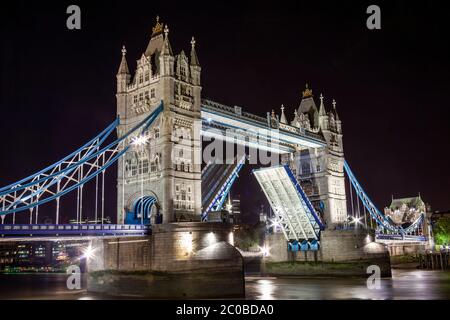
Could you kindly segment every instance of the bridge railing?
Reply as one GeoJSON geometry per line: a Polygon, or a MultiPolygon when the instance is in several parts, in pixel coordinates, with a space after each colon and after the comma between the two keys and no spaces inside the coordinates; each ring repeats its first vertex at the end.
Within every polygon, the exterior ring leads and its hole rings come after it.
{"type": "Polygon", "coordinates": [[[100,236],[132,236],[149,234],[152,228],[148,225],[131,225],[103,224],[105,225],[97,224],[61,224],[57,225],[39,224],[35,225],[16,224],[12,225],[0,225],[0,237],[23,236],[31,237],[34,236],[100,236]]]}

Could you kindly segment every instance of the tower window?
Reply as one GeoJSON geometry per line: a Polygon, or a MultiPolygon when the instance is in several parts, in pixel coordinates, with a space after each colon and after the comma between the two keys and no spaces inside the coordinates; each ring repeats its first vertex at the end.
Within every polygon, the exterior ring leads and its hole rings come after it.
{"type": "Polygon", "coordinates": [[[149,91],[145,91],[145,100],[149,100],[149,91]]]}
{"type": "Polygon", "coordinates": [[[311,170],[310,164],[309,162],[305,162],[303,163],[302,164],[302,174],[310,174],[311,170]]]}
{"type": "Polygon", "coordinates": [[[145,98],[144,97],[143,93],[140,93],[139,96],[139,101],[141,101],[145,98]]]}
{"type": "Polygon", "coordinates": [[[155,91],[155,90],[153,87],[150,92],[151,95],[150,95],[153,100],[156,96],[155,91]]]}
{"type": "Polygon", "coordinates": [[[154,162],[151,162],[151,172],[153,172],[157,171],[157,169],[156,162],[152,161],[154,162]]]}
{"type": "Polygon", "coordinates": [[[139,77],[139,84],[143,83],[143,76],[142,73],[139,77]]]}
{"type": "Polygon", "coordinates": [[[148,72],[146,73],[145,74],[145,81],[148,82],[150,77],[150,73],[148,72]]]}
{"type": "Polygon", "coordinates": [[[149,163],[147,159],[146,159],[139,161],[140,173],[145,174],[149,172],[149,163]]]}
{"type": "Polygon", "coordinates": [[[183,77],[186,76],[186,70],[185,66],[181,66],[180,71],[180,72],[183,77]]]}
{"type": "Polygon", "coordinates": [[[154,135],[155,139],[159,138],[160,137],[160,133],[158,128],[157,127],[154,131],[154,135]]]}
{"type": "Polygon", "coordinates": [[[133,176],[137,175],[137,170],[138,172],[137,168],[137,165],[135,164],[131,164],[131,175],[133,176]]]}
{"type": "Polygon", "coordinates": [[[139,96],[135,95],[134,94],[133,99],[134,104],[137,104],[138,102],[138,97],[139,96]]]}

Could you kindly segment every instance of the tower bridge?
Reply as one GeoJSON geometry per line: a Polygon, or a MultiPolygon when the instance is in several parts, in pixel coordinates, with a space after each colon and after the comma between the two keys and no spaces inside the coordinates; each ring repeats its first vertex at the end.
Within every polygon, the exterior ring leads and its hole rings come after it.
{"type": "MultiPolygon", "coordinates": [[[[331,244],[346,236],[338,231],[377,229],[376,239],[380,241],[427,241],[429,236],[425,212],[407,226],[397,225],[374,205],[357,180],[344,156],[342,123],[337,112],[337,103],[333,100],[331,108],[326,108],[324,95],[320,95],[320,104],[317,108],[312,89],[307,85],[298,108],[294,109],[293,120],[289,122],[283,105],[279,116],[273,110],[263,117],[249,113],[238,106],[227,106],[202,97],[201,68],[196,49],[196,41],[192,37],[189,57],[184,51],[174,55],[169,39],[169,28],[158,20],[152,31],[147,48],[139,58],[134,75],[129,71],[125,46],[117,75],[117,118],[112,124],[83,146],[56,163],[26,178],[0,189],[1,242],[22,237],[32,240],[40,238],[83,237],[94,238],[151,236],[154,241],[168,241],[164,248],[152,247],[155,261],[159,261],[161,252],[170,252],[171,256],[157,266],[162,269],[183,268],[180,261],[191,261],[193,252],[205,252],[213,238],[210,233],[219,230],[217,240],[232,244],[224,227],[212,222],[214,213],[221,210],[225,199],[240,171],[248,159],[246,155],[237,155],[233,164],[208,163],[202,170],[202,139],[213,139],[276,154],[277,163],[268,168],[254,171],[254,175],[275,213],[272,222],[280,232],[285,250],[317,251],[324,245],[324,252],[331,252],[337,248],[326,248],[325,237],[331,244]],[[95,217],[95,221],[104,221],[105,209],[105,174],[113,164],[117,164],[117,225],[82,224],[86,216],[95,217]],[[73,226],[61,223],[60,204],[67,193],[76,193],[76,222],[73,226]],[[49,203],[55,203],[54,224],[46,226],[39,222],[39,207],[49,203]],[[92,211],[86,212],[84,185],[95,184],[95,203],[92,211]],[[16,214],[29,216],[29,225],[16,225],[16,214]],[[199,240],[196,248],[193,243],[196,236],[199,240]]],[[[346,244],[351,250],[368,257],[372,252],[353,250],[351,241],[346,244]]],[[[105,257],[109,249],[104,245],[105,257]]]]}

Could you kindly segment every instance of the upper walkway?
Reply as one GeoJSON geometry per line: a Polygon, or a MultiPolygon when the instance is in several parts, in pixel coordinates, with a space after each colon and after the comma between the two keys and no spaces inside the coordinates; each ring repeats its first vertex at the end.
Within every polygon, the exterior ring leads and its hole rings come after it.
{"type": "Polygon", "coordinates": [[[266,118],[242,111],[242,108],[237,106],[233,107],[228,106],[209,100],[203,99],[202,104],[201,116],[202,118],[202,135],[213,138],[239,144],[258,149],[279,153],[287,153],[295,151],[296,147],[320,148],[326,146],[326,143],[321,135],[296,127],[274,121],[268,117],[266,118]]]}

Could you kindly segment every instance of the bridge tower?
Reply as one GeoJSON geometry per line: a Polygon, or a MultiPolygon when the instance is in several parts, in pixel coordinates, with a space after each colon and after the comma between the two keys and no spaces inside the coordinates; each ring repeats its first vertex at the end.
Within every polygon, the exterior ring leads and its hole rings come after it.
{"type": "Polygon", "coordinates": [[[174,56],[169,39],[169,28],[157,18],[156,24],[153,28],[149,43],[145,51],[138,60],[134,76],[130,73],[126,58],[126,49],[122,48],[122,59],[117,76],[117,113],[121,123],[118,132],[119,137],[151,113],[162,101],[164,110],[146,135],[144,140],[134,145],[118,163],[117,200],[117,223],[124,223],[133,211],[141,198],[155,199],[156,205],[146,209],[162,214],[162,223],[168,223],[178,221],[200,221],[201,213],[201,142],[200,138],[201,120],[201,86],[200,82],[201,70],[195,47],[195,41],[192,37],[190,57],[187,57],[184,51],[174,56]]]}
{"type": "Polygon", "coordinates": [[[344,170],[344,157],[342,124],[337,113],[335,99],[333,101],[331,110],[327,112],[324,103],[324,97],[320,94],[320,105],[318,110],[315,103],[312,91],[307,85],[305,90],[302,95],[302,99],[294,120],[295,123],[309,130],[322,134],[327,144],[326,148],[304,148],[296,152],[294,159],[294,169],[301,184],[311,201],[321,215],[328,228],[332,228],[337,225],[344,223],[347,219],[347,211],[345,181],[344,170]]]}

